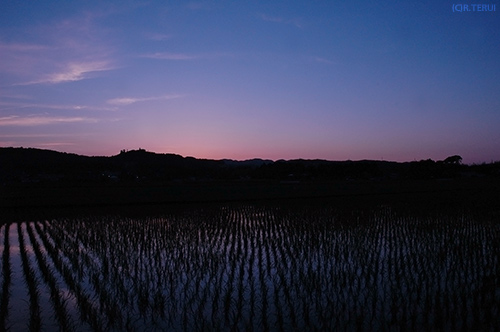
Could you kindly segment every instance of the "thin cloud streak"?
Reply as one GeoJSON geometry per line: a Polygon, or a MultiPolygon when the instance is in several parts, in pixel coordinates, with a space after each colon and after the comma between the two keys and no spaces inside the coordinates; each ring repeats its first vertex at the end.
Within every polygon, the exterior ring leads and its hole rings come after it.
{"type": "Polygon", "coordinates": [[[117,98],[111,99],[107,101],[108,104],[115,105],[119,105],[121,106],[128,105],[139,102],[142,102],[158,100],[167,100],[172,99],[181,98],[184,96],[182,95],[165,95],[161,96],[149,97],[141,98],[127,97],[117,98]]]}
{"type": "Polygon", "coordinates": [[[66,123],[89,122],[97,122],[97,120],[95,119],[80,117],[58,117],[36,116],[29,116],[25,117],[17,116],[8,116],[4,117],[0,117],[0,126],[36,126],[54,124],[66,123]]]}
{"type": "Polygon", "coordinates": [[[21,86],[39,84],[54,84],[78,81],[90,78],[88,74],[96,72],[105,71],[115,69],[115,67],[110,65],[108,61],[99,61],[95,62],[89,62],[69,63],[64,71],[59,72],[51,74],[42,79],[21,83],[14,84],[14,85],[21,86]]]}
{"type": "Polygon", "coordinates": [[[61,83],[65,82],[76,81],[88,78],[87,75],[89,73],[101,71],[105,71],[113,69],[107,62],[91,62],[87,63],[83,62],[84,63],[73,63],[69,64],[67,70],[63,72],[54,74],[49,77],[48,82],[51,83],[61,83]]]}

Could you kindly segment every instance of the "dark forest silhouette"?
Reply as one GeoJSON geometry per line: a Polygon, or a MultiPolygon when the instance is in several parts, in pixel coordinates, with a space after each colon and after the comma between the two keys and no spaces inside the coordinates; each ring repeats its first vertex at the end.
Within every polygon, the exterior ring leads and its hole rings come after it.
{"type": "Polygon", "coordinates": [[[305,159],[275,161],[259,159],[239,161],[225,159],[219,160],[199,159],[172,154],[159,154],[143,150],[123,150],[117,155],[109,157],[91,157],[54,151],[29,148],[0,148],[0,184],[40,182],[92,183],[115,182],[181,182],[231,180],[245,181],[258,180],[277,180],[285,182],[343,180],[371,180],[376,181],[406,179],[445,179],[469,177],[500,177],[500,162],[477,165],[464,165],[460,156],[456,155],[448,157],[441,161],[426,160],[406,162],[375,161],[371,160],[351,161],[304,160],[305,159]]]}

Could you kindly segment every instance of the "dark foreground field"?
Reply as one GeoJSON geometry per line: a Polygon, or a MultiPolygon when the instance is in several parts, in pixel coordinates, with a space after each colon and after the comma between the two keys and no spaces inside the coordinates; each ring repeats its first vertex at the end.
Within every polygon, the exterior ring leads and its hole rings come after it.
{"type": "Polygon", "coordinates": [[[296,182],[260,181],[236,182],[213,181],[215,182],[156,184],[117,183],[80,185],[58,184],[21,184],[0,186],[0,208],[2,212],[0,221],[19,220],[31,215],[37,216],[59,211],[95,211],[101,209],[108,211],[114,209],[119,211],[140,209],[144,205],[149,211],[153,205],[161,205],[223,202],[287,201],[302,200],[320,201],[324,199],[333,199],[344,204],[359,206],[370,204],[392,204],[418,208],[422,205],[427,209],[434,207],[460,207],[468,206],[472,208],[493,209],[500,204],[500,178],[466,178],[465,179],[378,181],[296,182]]]}

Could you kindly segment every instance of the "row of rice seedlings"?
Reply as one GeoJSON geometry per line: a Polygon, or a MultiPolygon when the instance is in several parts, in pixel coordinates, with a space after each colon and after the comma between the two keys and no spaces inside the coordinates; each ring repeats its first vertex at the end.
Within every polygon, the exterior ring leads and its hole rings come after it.
{"type": "Polygon", "coordinates": [[[9,234],[10,222],[4,226],[3,231],[4,236],[3,243],[4,246],[2,256],[2,287],[0,297],[0,330],[8,330],[7,322],[9,309],[9,299],[10,297],[9,288],[11,284],[12,272],[10,262],[10,253],[9,234]]]}
{"type": "Polygon", "coordinates": [[[205,313],[199,321],[202,326],[208,325],[214,328],[221,328],[229,318],[229,314],[221,315],[222,310],[231,308],[231,300],[230,295],[233,289],[231,277],[217,278],[220,270],[220,264],[223,258],[223,252],[215,252],[208,250],[206,244],[201,244],[203,235],[200,231],[198,216],[194,220],[184,219],[172,220],[169,225],[169,234],[166,234],[167,246],[171,249],[166,253],[175,264],[167,267],[167,273],[171,275],[171,280],[178,285],[169,295],[181,304],[182,322],[177,322],[185,328],[189,328],[190,316],[191,312],[205,313]],[[176,279],[175,270],[184,271],[181,279],[176,279]],[[220,291],[215,294],[212,292],[215,287],[220,291]],[[180,244],[185,249],[178,250],[180,244]],[[211,264],[204,264],[212,259],[211,264]],[[213,310],[206,310],[211,306],[213,310]]]}
{"type": "MultiPolygon", "coordinates": [[[[101,263],[101,257],[94,254],[92,250],[88,246],[89,241],[82,236],[83,232],[79,232],[75,234],[70,231],[75,223],[80,223],[82,220],[73,220],[69,221],[65,220],[59,221],[54,220],[47,224],[45,230],[46,228],[56,243],[62,243],[67,248],[72,248],[69,250],[62,251],[61,254],[66,258],[72,269],[76,274],[78,282],[83,283],[88,282],[92,283],[95,288],[97,286],[96,293],[100,294],[100,285],[102,284],[98,275],[91,273],[91,271],[104,271],[104,275],[109,270],[106,259],[101,263]],[[63,241],[61,241],[61,233],[62,235],[63,241]]],[[[84,233],[89,233],[88,231],[84,233]]]]}
{"type": "Polygon", "coordinates": [[[67,311],[66,299],[64,298],[63,294],[58,287],[56,278],[54,275],[44,254],[45,249],[42,249],[37,239],[36,238],[31,223],[27,225],[27,230],[30,241],[35,255],[39,270],[44,281],[49,288],[50,292],[50,299],[53,305],[53,309],[61,330],[66,331],[70,331],[74,330],[74,326],[67,311]]]}
{"type": "MultiPolygon", "coordinates": [[[[109,295],[104,287],[106,283],[102,282],[100,275],[95,271],[101,271],[101,266],[99,262],[99,258],[84,248],[84,244],[81,242],[65,229],[58,226],[58,222],[52,220],[45,228],[55,243],[61,243],[67,248],[74,248],[73,250],[61,252],[65,262],[70,266],[69,269],[75,273],[74,283],[78,283],[80,288],[88,294],[88,298],[94,299],[94,305],[99,304],[100,311],[104,311],[110,319],[106,321],[101,321],[106,327],[109,323],[111,319],[119,321],[119,316],[117,316],[118,309],[115,304],[123,302],[116,302],[112,303],[109,295]],[[94,289],[93,296],[90,295],[90,286],[94,289]]],[[[68,230],[71,224],[67,222],[68,230]]],[[[66,223],[65,220],[60,223],[66,223]]]]}
{"type": "MultiPolygon", "coordinates": [[[[327,256],[319,256],[315,248],[325,248],[326,244],[340,242],[343,249],[335,256],[332,265],[336,272],[330,280],[345,280],[338,291],[349,295],[344,297],[343,310],[347,311],[344,316],[346,321],[354,319],[358,327],[366,326],[377,317],[378,313],[382,312],[384,319],[379,323],[383,326],[401,325],[412,326],[419,324],[442,327],[446,317],[453,315],[453,307],[445,312],[439,309],[443,302],[450,302],[452,298],[456,299],[458,294],[442,294],[441,290],[433,286],[435,277],[425,267],[435,265],[438,270],[449,269],[433,256],[429,257],[420,264],[418,269],[410,268],[418,253],[435,253],[434,247],[441,239],[434,239],[429,243],[410,235],[415,232],[412,221],[389,215],[389,220],[385,220],[374,229],[384,235],[377,241],[373,241],[373,235],[362,241],[364,232],[370,236],[372,227],[359,221],[360,228],[356,223],[348,228],[335,226],[326,233],[331,238],[325,237],[318,242],[315,237],[304,237],[303,234],[312,234],[310,227],[298,236],[304,244],[298,248],[305,248],[302,252],[306,255],[304,262],[299,264],[303,268],[307,267],[306,273],[302,273],[301,284],[310,285],[310,292],[317,285],[326,284],[320,277],[326,275],[326,269],[320,274],[314,270],[319,266],[329,266],[327,256]],[[380,242],[379,250],[373,248],[378,255],[368,255],[361,248],[374,246],[380,242]],[[420,298],[426,299],[427,307],[419,310],[420,298]],[[418,290],[419,285],[429,284],[424,293],[418,290]],[[370,312],[360,308],[366,308],[368,303],[374,309],[370,312]],[[379,291],[369,293],[365,290],[378,287],[379,291]],[[366,257],[373,257],[374,261],[367,262],[366,257]]],[[[433,230],[438,236],[453,239],[438,225],[445,225],[448,230],[467,230],[469,226],[449,220],[439,221],[433,230]]],[[[471,323],[491,322],[499,307],[490,295],[489,307],[481,310],[484,316],[476,315],[471,323]]],[[[494,258],[484,265],[476,263],[481,261],[474,257],[465,259],[471,267],[476,265],[476,273],[488,266],[496,266],[498,258],[489,248],[487,257],[494,258]]],[[[261,261],[266,261],[265,270],[271,271],[270,263],[275,255],[273,248],[264,243],[266,255],[261,261]]],[[[314,296],[324,302],[316,302],[318,309],[324,308],[323,303],[329,303],[322,294],[329,294],[327,289],[314,296]]],[[[459,279],[450,283],[449,290],[464,289],[464,281],[459,279]]],[[[464,262],[464,256],[460,255],[452,260],[464,262]]],[[[471,237],[477,239],[485,239],[480,233],[471,237]]],[[[469,242],[464,248],[475,248],[469,242]]],[[[475,273],[474,280],[483,279],[475,273]]],[[[264,293],[268,285],[262,282],[264,293]]],[[[472,306],[477,311],[478,305],[472,302],[472,306]]],[[[461,322],[456,325],[464,326],[468,322],[461,322]]],[[[320,227],[320,237],[325,226],[320,227]]],[[[260,266],[261,276],[264,268],[260,266]]],[[[446,244],[443,248],[452,248],[446,244]]],[[[470,311],[465,317],[471,317],[470,311]]],[[[454,257],[447,252],[447,257],[454,257]]],[[[472,250],[477,255],[478,251],[472,250]]],[[[330,323],[323,320],[324,324],[330,323]]],[[[314,312],[326,312],[320,310],[314,312]]]]}
{"type": "MultiPolygon", "coordinates": [[[[50,298],[51,297],[50,288],[46,285],[43,277],[38,267],[37,258],[30,240],[28,232],[28,228],[31,222],[23,222],[21,225],[22,234],[23,238],[29,265],[34,273],[33,277],[37,281],[38,299],[38,304],[40,308],[40,312],[41,322],[44,330],[58,329],[59,324],[53,309],[53,303],[50,298]]],[[[64,294],[64,300],[68,303],[71,301],[64,294]]],[[[45,253],[43,246],[41,247],[42,253],[45,253]]],[[[29,294],[29,290],[27,290],[28,296],[29,294]]],[[[37,236],[36,232],[34,236],[37,236]]]]}
{"type": "Polygon", "coordinates": [[[53,226],[53,222],[46,224],[45,230],[47,235],[51,237],[54,243],[64,245],[65,248],[79,248],[76,250],[68,250],[60,252],[61,260],[66,281],[70,284],[71,288],[76,294],[82,320],[86,321],[90,320],[94,327],[99,326],[99,328],[108,330],[112,327],[116,327],[120,328],[122,320],[117,302],[112,300],[108,292],[101,281],[100,277],[95,273],[84,273],[84,271],[99,271],[101,266],[95,267],[96,262],[85,252],[81,250],[81,246],[76,242],[72,242],[73,239],[62,229],[53,226]],[[93,269],[85,269],[89,265],[95,266],[93,269]],[[72,280],[70,271],[72,271],[74,277],[72,280]],[[96,313],[101,315],[97,318],[96,313]]]}
{"type": "MultiPolygon", "coordinates": [[[[450,276],[455,269],[451,269],[445,264],[434,257],[426,257],[437,251],[449,249],[451,244],[445,244],[443,247],[435,248],[437,242],[433,241],[420,246],[419,241],[413,241],[417,244],[415,249],[410,248],[409,254],[403,254],[405,246],[400,239],[409,237],[400,234],[384,240],[385,247],[389,247],[384,252],[384,258],[382,262],[385,271],[383,280],[389,281],[381,284],[383,290],[385,294],[397,295],[383,301],[386,305],[384,310],[392,322],[396,320],[405,320],[408,312],[422,312],[427,316],[422,319],[428,324],[440,324],[443,320],[443,313],[435,303],[436,310],[428,310],[432,308],[432,302],[440,301],[441,295],[436,298],[435,293],[441,294],[445,291],[440,273],[444,271],[446,275],[450,276]],[[426,268],[419,269],[411,268],[417,265],[407,263],[415,260],[415,255],[417,251],[422,259],[422,252],[424,260],[419,266],[426,268]],[[415,310],[415,304],[419,302],[418,297],[425,298],[430,305],[422,310],[415,310]],[[420,290],[416,289],[423,284],[428,286],[424,293],[420,290]],[[405,298],[405,294],[415,296],[417,300],[405,298]],[[413,304],[410,308],[406,308],[409,303],[413,304]],[[396,293],[401,290],[401,295],[396,293]]],[[[463,280],[457,279],[450,283],[449,291],[455,291],[456,286],[460,287],[463,280]]],[[[463,259],[464,257],[454,257],[450,253],[446,253],[445,256],[454,260],[463,259]]],[[[439,230],[440,236],[448,237],[445,230],[439,230]]],[[[399,226],[388,230],[392,232],[403,229],[399,226]]],[[[457,225],[450,228],[454,230],[464,226],[457,225]]],[[[403,225],[411,225],[410,221],[406,220],[403,225]]],[[[464,261],[472,262],[475,260],[469,258],[464,261]]],[[[450,225],[448,221],[439,225],[450,225]]],[[[479,276],[474,276],[475,280],[479,276]]],[[[416,317],[412,317],[414,322],[416,317]]]]}
{"type": "MultiPolygon", "coordinates": [[[[396,277],[392,279],[393,287],[397,289],[404,289],[409,287],[409,280],[413,289],[405,293],[414,294],[415,302],[425,303],[425,307],[417,311],[423,314],[417,319],[426,324],[441,326],[446,321],[453,323],[457,321],[446,319],[446,316],[455,315],[457,311],[453,308],[458,304],[449,302],[450,297],[456,297],[459,290],[467,289],[471,292],[471,285],[463,278],[449,278],[461,270],[449,265],[449,261],[460,261],[469,262],[471,266],[481,266],[476,258],[468,256],[474,246],[465,246],[460,248],[460,252],[449,250],[457,246],[457,231],[462,234],[469,226],[453,220],[440,220],[432,229],[426,228],[427,238],[436,234],[436,238],[429,241],[415,241],[415,246],[410,256],[410,261],[418,261],[422,263],[409,265],[420,269],[412,269],[404,268],[408,266],[406,258],[397,256],[399,246],[392,247],[391,252],[397,254],[391,259],[397,262],[404,262],[397,270],[390,273],[396,277]],[[448,302],[445,311],[441,310],[443,302],[448,302]],[[452,237],[448,232],[450,231],[455,233],[452,237]]],[[[392,301],[392,315],[401,315],[401,310],[395,308],[405,308],[404,304],[409,300],[401,297],[399,303],[392,301]]],[[[468,269],[467,273],[477,280],[482,278],[477,274],[479,270],[468,269]]],[[[481,236],[473,236],[478,239],[485,239],[481,236]]],[[[458,321],[459,325],[467,323],[458,321]]],[[[468,317],[465,313],[462,317],[468,317]]]]}
{"type": "MultiPolygon", "coordinates": [[[[357,253],[359,249],[364,247],[355,244],[357,243],[349,243],[353,239],[357,239],[361,235],[356,233],[356,228],[349,229],[348,236],[340,236],[340,241],[350,239],[347,243],[343,243],[343,247],[349,250],[344,250],[344,254],[336,257],[336,260],[342,268],[346,268],[346,271],[348,279],[347,284],[346,282],[342,288],[349,287],[349,293],[360,294],[359,297],[366,297],[363,291],[360,290],[360,286],[364,278],[360,278],[364,273],[363,266],[357,266],[354,270],[353,257],[352,252],[357,253]],[[353,244],[356,246],[352,249],[353,244]]],[[[390,254],[389,256],[389,262],[385,264],[388,268],[390,280],[395,276],[396,281],[400,278],[399,271],[400,269],[396,267],[397,263],[405,259],[397,255],[398,248],[402,248],[405,246],[400,243],[399,244],[389,248],[389,253],[397,253],[392,255],[392,259],[390,254]]],[[[306,260],[307,272],[307,279],[303,281],[305,282],[316,279],[317,274],[315,274],[314,268],[318,266],[322,261],[312,262],[309,256],[306,260]]],[[[320,242],[320,246],[325,243],[334,242],[338,241],[339,232],[342,233],[342,230],[339,231],[336,227],[333,230],[331,241],[326,241],[320,242]]],[[[302,247],[310,251],[316,247],[315,238],[302,238],[302,234],[298,236],[304,240],[314,240],[302,247]]],[[[394,300],[389,301],[387,298],[381,303],[387,303],[392,302],[391,306],[392,312],[392,318],[393,323],[397,320],[395,316],[396,314],[394,308],[398,308],[394,304],[394,300]]],[[[394,230],[398,230],[399,226],[392,223],[393,221],[386,223],[384,227],[394,230]]],[[[364,313],[359,313],[355,320],[359,322],[363,320],[364,313]]],[[[351,299],[351,304],[347,303],[348,308],[355,305],[357,301],[351,299]]],[[[397,283],[395,286],[390,287],[397,289],[401,289],[397,283]]],[[[404,298],[406,294],[401,294],[401,296],[394,296],[400,298],[404,298]]],[[[315,284],[320,284],[319,281],[312,283],[315,284]]],[[[390,294],[390,289],[385,292],[390,294]]],[[[315,252],[315,258],[319,257],[315,252]]],[[[324,258],[329,256],[325,256],[320,260],[324,260],[324,258]]],[[[305,230],[306,235],[309,230],[305,230]]],[[[369,264],[372,268],[374,264],[369,264]]],[[[410,275],[409,281],[412,280],[410,275]]],[[[271,260],[267,259],[267,263],[271,260]]],[[[325,294],[328,292],[323,292],[321,293],[325,294]]],[[[400,318],[404,321],[404,317],[400,318]]],[[[360,255],[363,257],[366,255],[360,255]]],[[[368,269],[369,272],[372,269],[368,269]]],[[[318,275],[324,275],[323,273],[318,275]]],[[[353,296],[349,296],[350,299],[353,296]]],[[[405,312],[403,311],[403,317],[405,312]]],[[[315,312],[320,312],[319,310],[315,312]]]]}
{"type": "MultiPolygon", "coordinates": [[[[119,293],[121,297],[128,298],[128,302],[131,309],[127,314],[127,320],[133,320],[134,314],[140,316],[140,324],[146,325],[151,324],[158,324],[158,318],[164,316],[162,311],[167,305],[167,300],[164,294],[161,290],[166,287],[158,284],[158,277],[154,275],[159,269],[154,260],[149,257],[153,254],[146,251],[145,246],[148,245],[137,241],[138,238],[145,235],[145,231],[141,225],[127,219],[127,224],[123,230],[129,234],[136,234],[137,237],[130,237],[121,232],[112,236],[118,235],[112,240],[117,241],[123,244],[119,249],[108,252],[109,266],[108,279],[112,282],[117,281],[120,285],[120,289],[119,293]],[[114,268],[117,266],[121,267],[121,272],[114,268]],[[125,249],[128,245],[129,249],[125,249]]],[[[149,236],[151,244],[155,242],[155,237],[153,234],[149,236]]]]}
{"type": "Polygon", "coordinates": [[[107,290],[110,300],[133,299],[124,310],[125,327],[157,326],[183,330],[204,328],[217,329],[324,329],[328,328],[361,329],[377,326],[382,329],[427,327],[431,328],[451,328],[449,321],[457,320],[456,327],[466,327],[472,324],[492,324],[492,316],[498,313],[498,295],[488,295],[478,286],[468,284],[479,282],[498,266],[498,257],[491,254],[491,230],[498,232],[498,226],[453,219],[433,220],[401,217],[388,210],[339,214],[331,210],[311,211],[240,207],[168,216],[164,218],[144,220],[107,219],[95,224],[84,222],[50,223],[52,237],[68,248],[75,245],[75,238],[86,254],[96,258],[99,263],[91,265],[85,255],[67,256],[74,266],[78,260],[87,265],[88,271],[107,290]],[[65,235],[59,237],[54,231],[58,226],[65,235]],[[473,310],[479,311],[475,318],[473,310]],[[462,243],[452,239],[458,237],[462,243]]]}
{"type": "MultiPolygon", "coordinates": [[[[85,265],[90,279],[101,304],[101,307],[105,309],[107,320],[107,324],[111,324],[116,328],[121,328],[121,323],[120,312],[116,305],[118,303],[125,305],[130,302],[129,289],[124,284],[123,280],[119,281],[119,276],[124,275],[114,270],[121,266],[108,263],[108,257],[99,257],[96,255],[91,255],[98,261],[102,261],[102,264],[92,264],[95,260],[90,261],[87,256],[91,252],[90,248],[82,248],[79,257],[83,259],[82,265],[85,265]],[[117,276],[114,278],[110,275],[117,276]]],[[[143,307],[138,308],[143,311],[147,308],[149,296],[147,294],[149,290],[143,288],[138,288],[140,292],[139,297],[143,307]]],[[[156,298],[156,303],[160,304],[166,301],[157,295],[156,298]]],[[[127,317],[127,310],[123,310],[121,314],[125,316],[124,320],[129,321],[132,319],[127,317]]],[[[68,231],[66,239],[70,238],[75,239],[68,231]]],[[[90,223],[85,226],[90,229],[93,225],[90,223]]],[[[75,260],[75,257],[70,257],[71,262],[75,260]]],[[[106,256],[110,254],[108,249],[106,256]]],[[[107,227],[104,223],[103,227],[107,227]]]]}
{"type": "Polygon", "coordinates": [[[24,279],[27,286],[30,300],[29,299],[30,306],[29,304],[30,317],[29,321],[28,326],[29,331],[37,331],[41,330],[41,313],[40,313],[38,281],[36,277],[36,273],[30,265],[27,250],[25,244],[21,223],[17,223],[18,239],[21,258],[24,275],[24,279]]]}
{"type": "MultiPolygon", "coordinates": [[[[156,299],[156,303],[160,303],[160,304],[164,301],[162,301],[160,296],[158,296],[158,292],[155,294],[157,294],[156,297],[157,301],[156,299]]],[[[144,291],[144,288],[141,290],[144,291]]]]}
{"type": "MultiPolygon", "coordinates": [[[[353,305],[357,302],[361,305],[367,301],[365,292],[366,284],[370,284],[373,277],[370,273],[370,270],[363,269],[362,266],[358,266],[352,261],[353,257],[347,251],[344,255],[339,256],[340,261],[343,257],[347,264],[339,264],[349,268],[347,272],[347,281],[342,287],[344,290],[347,286],[349,293],[359,294],[358,296],[361,301],[357,300],[352,300],[353,305]]],[[[391,288],[401,289],[403,293],[406,286],[399,281],[403,278],[401,270],[404,271],[404,267],[398,267],[397,262],[405,259],[405,255],[398,253],[403,251],[397,248],[404,248],[404,245],[397,245],[389,251],[389,260],[383,265],[389,270],[386,274],[390,281],[388,284],[383,284],[388,294],[390,290],[394,293],[391,288]]],[[[306,283],[308,279],[316,281],[312,284],[313,288],[315,283],[320,285],[322,280],[317,278],[318,274],[315,275],[312,267],[319,265],[311,261],[306,262],[307,270],[307,278],[303,278],[306,283]]],[[[388,303],[392,302],[391,307],[393,316],[397,316],[397,307],[394,303],[394,300],[390,301],[385,298],[383,302],[388,303]]],[[[359,238],[359,234],[352,234],[353,239],[359,238]]],[[[358,245],[356,248],[349,248],[355,252],[359,251],[358,245]]],[[[404,320],[404,317],[395,318],[395,320],[404,320]]],[[[413,276],[408,276],[408,280],[412,281],[413,276]]],[[[314,246],[308,245],[307,248],[314,248],[314,246]]],[[[405,298],[403,294],[399,298],[405,298]]],[[[367,265],[373,267],[374,264],[367,265]]],[[[375,264],[376,267],[381,264],[375,264]]],[[[397,295],[393,297],[398,299],[397,295]]],[[[318,275],[325,275],[323,273],[318,275]]],[[[405,311],[402,312],[404,316],[405,311]]],[[[350,245],[352,247],[354,243],[350,245]]],[[[391,247],[393,246],[389,243],[391,247]]],[[[406,313],[410,311],[409,309],[406,313]]]]}
{"type": "MultiPolygon", "coordinates": [[[[93,302],[81,286],[81,284],[76,281],[71,270],[63,260],[60,254],[60,249],[55,247],[52,241],[49,240],[47,229],[49,227],[45,227],[45,232],[42,231],[42,227],[37,223],[35,227],[47,252],[59,273],[62,277],[72,293],[75,296],[80,314],[81,321],[89,323],[92,328],[97,331],[102,329],[103,324],[100,317],[100,313],[94,305],[93,302]]],[[[63,245],[62,248],[66,248],[63,245]]]]}
{"type": "MultiPolygon", "coordinates": [[[[104,312],[107,319],[100,323],[105,323],[106,330],[112,327],[120,328],[122,325],[122,319],[120,311],[115,302],[111,297],[110,291],[104,287],[99,275],[95,274],[89,275],[87,280],[84,280],[85,271],[91,261],[87,255],[87,251],[80,251],[80,245],[72,235],[67,233],[63,228],[53,227],[55,222],[46,224],[45,230],[48,236],[50,236],[55,244],[63,246],[60,257],[73,273],[74,278],[73,283],[78,290],[86,293],[88,298],[97,299],[99,306],[94,302],[96,309],[100,312],[104,312]],[[94,295],[92,295],[89,283],[93,286],[94,295]],[[69,248],[78,248],[76,251],[69,248]],[[83,259],[87,265],[82,262],[83,259]],[[70,250],[63,250],[67,248],[70,250]]],[[[101,269],[102,264],[97,269],[101,269]]],[[[104,273],[108,273],[106,268],[104,273]]],[[[97,268],[93,266],[94,271],[97,268]]],[[[65,273],[70,274],[70,272],[65,273]]]]}
{"type": "Polygon", "coordinates": [[[73,247],[73,244],[71,240],[63,229],[53,227],[53,222],[44,221],[42,223],[44,236],[48,242],[52,247],[57,248],[62,263],[70,268],[72,273],[77,281],[81,281],[83,277],[83,270],[80,264],[76,264],[69,258],[79,254],[79,250],[74,250],[78,248],[73,247]]]}

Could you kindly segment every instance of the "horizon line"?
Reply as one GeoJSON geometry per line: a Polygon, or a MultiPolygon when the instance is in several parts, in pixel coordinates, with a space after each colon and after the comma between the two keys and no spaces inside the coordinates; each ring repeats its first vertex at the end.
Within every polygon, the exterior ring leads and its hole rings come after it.
{"type": "MultiPolygon", "coordinates": [[[[59,153],[72,154],[87,157],[113,157],[125,153],[136,151],[142,151],[159,155],[176,155],[185,158],[192,158],[202,160],[224,161],[225,160],[241,162],[253,160],[257,160],[270,161],[274,163],[280,161],[296,161],[300,160],[307,161],[316,161],[339,162],[353,162],[372,161],[379,162],[402,163],[406,163],[426,161],[440,162],[444,161],[447,157],[441,160],[434,160],[431,158],[416,160],[416,159],[409,161],[399,161],[380,159],[358,159],[354,160],[350,159],[340,160],[336,160],[317,158],[302,158],[282,159],[284,158],[276,159],[272,159],[257,157],[242,159],[222,158],[218,159],[208,158],[203,158],[171,152],[164,152],[164,153],[147,150],[142,148],[132,149],[122,149],[117,154],[109,155],[95,155],[81,154],[73,152],[60,151],[52,149],[48,149],[35,147],[13,146],[3,146],[2,149],[28,149],[50,151],[59,153]]],[[[474,163],[470,164],[466,163],[462,163],[462,165],[475,165],[488,164],[486,161],[481,163],[474,163]]],[[[488,163],[492,164],[500,162],[500,160],[492,160],[488,163]]]]}

